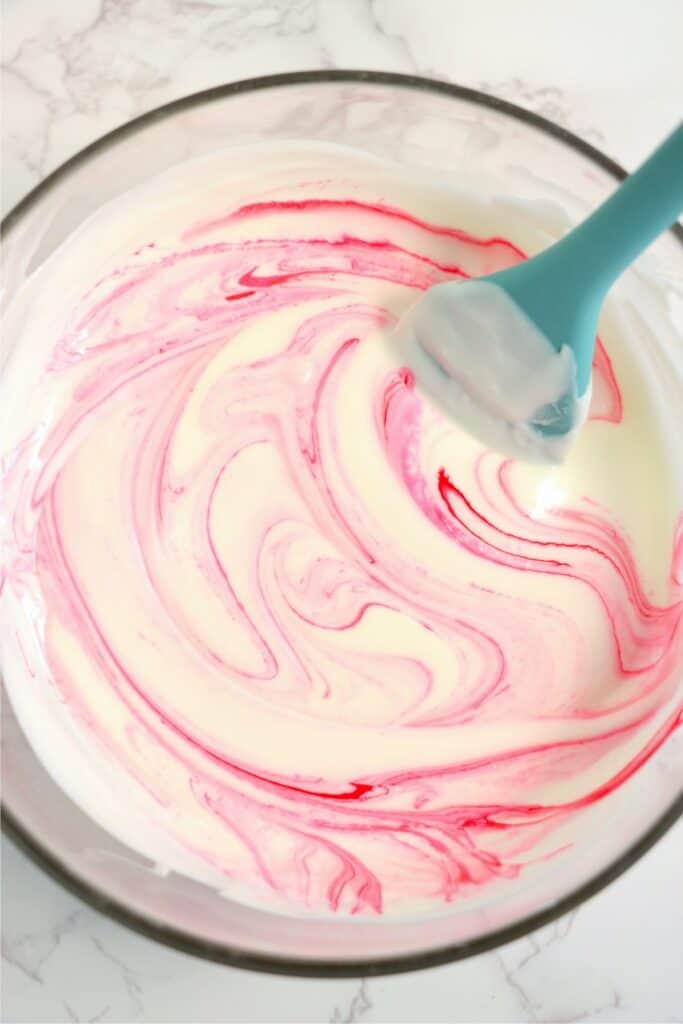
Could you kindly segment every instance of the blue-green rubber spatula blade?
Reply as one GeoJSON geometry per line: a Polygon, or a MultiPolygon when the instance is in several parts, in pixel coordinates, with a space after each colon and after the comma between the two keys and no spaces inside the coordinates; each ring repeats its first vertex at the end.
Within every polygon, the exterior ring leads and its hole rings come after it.
{"type": "Polygon", "coordinates": [[[607,292],[618,277],[659,234],[671,226],[683,210],[683,127],[682,123],[637,171],[625,180],[603,205],[559,241],[532,258],[503,271],[468,281],[445,282],[428,289],[401,321],[395,337],[395,353],[413,370],[416,382],[473,435],[500,452],[534,461],[561,462],[584,420],[590,396],[591,371],[599,314],[607,292]]]}

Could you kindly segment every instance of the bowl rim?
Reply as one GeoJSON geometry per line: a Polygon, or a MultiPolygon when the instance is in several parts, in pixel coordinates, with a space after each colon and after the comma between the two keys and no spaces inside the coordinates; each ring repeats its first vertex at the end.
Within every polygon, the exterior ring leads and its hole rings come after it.
{"type": "MultiPolygon", "coordinates": [[[[489,951],[501,945],[519,939],[577,907],[624,873],[683,815],[683,789],[662,815],[612,862],[587,881],[553,903],[513,923],[471,940],[450,944],[422,953],[409,953],[367,961],[362,959],[345,961],[306,959],[247,951],[215,941],[202,940],[188,932],[151,919],[79,877],[77,872],[59,859],[28,830],[2,800],[1,812],[2,830],[40,869],[89,906],[141,934],[186,954],[238,968],[281,975],[324,978],[337,978],[396,974],[438,966],[489,951]]],[[[626,178],[626,171],[608,156],[571,132],[536,113],[481,91],[423,76],[355,69],[325,69],[279,74],[243,79],[190,94],[151,110],[102,135],[61,164],[33,188],[1,219],[0,232],[5,235],[63,178],[93,156],[126,137],[176,113],[232,96],[265,89],[315,83],[366,83],[392,86],[443,95],[505,114],[567,145],[619,180],[626,178]]],[[[676,222],[669,230],[683,247],[683,227],[676,222]]]]}

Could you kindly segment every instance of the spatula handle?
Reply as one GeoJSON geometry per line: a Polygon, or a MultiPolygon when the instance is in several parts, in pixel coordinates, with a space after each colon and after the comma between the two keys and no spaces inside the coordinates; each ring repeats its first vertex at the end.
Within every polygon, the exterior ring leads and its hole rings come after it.
{"type": "Polygon", "coordinates": [[[623,184],[559,246],[571,252],[572,260],[579,260],[587,277],[595,287],[606,291],[620,274],[664,231],[674,223],[683,211],[683,122],[623,184]]]}

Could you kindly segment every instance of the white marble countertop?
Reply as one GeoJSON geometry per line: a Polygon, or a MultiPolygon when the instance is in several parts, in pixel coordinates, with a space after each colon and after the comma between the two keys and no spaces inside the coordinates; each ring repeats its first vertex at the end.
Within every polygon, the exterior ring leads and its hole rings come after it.
{"type": "MultiPolygon", "coordinates": [[[[320,0],[3,0],[2,204],[5,211],[46,174],[91,140],[139,113],[187,93],[228,81],[263,74],[319,67],[358,67],[426,74],[481,88],[537,111],[577,132],[631,168],[680,116],[683,97],[683,4],[678,0],[561,0],[320,0]]],[[[637,866],[579,910],[523,940],[465,962],[397,978],[338,981],[299,980],[256,975],[199,961],[141,938],[86,907],[38,871],[10,843],[3,839],[2,1020],[10,1022],[104,1021],[113,1022],[458,1021],[462,1022],[683,1021],[683,979],[680,932],[683,897],[683,824],[679,823],[637,866]]]]}

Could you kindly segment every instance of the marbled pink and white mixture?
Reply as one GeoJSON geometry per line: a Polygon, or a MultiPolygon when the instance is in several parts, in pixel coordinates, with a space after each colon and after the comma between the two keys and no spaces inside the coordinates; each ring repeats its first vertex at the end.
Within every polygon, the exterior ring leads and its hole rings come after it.
{"type": "Polygon", "coordinates": [[[413,182],[397,169],[347,151],[312,145],[227,152],[174,171],[101,212],[55,254],[12,304],[7,327],[19,340],[0,387],[2,447],[2,636],[8,688],[17,712],[41,759],[68,793],[111,832],[166,866],[215,881],[241,898],[284,908],[373,914],[441,906],[554,853],[556,827],[624,782],[677,726],[682,711],[675,691],[683,641],[683,547],[670,451],[655,411],[657,397],[608,312],[596,358],[591,416],[566,464],[552,469],[514,462],[480,446],[427,402],[391,351],[392,328],[423,289],[454,276],[474,276],[507,266],[548,240],[523,212],[413,182]]]}

